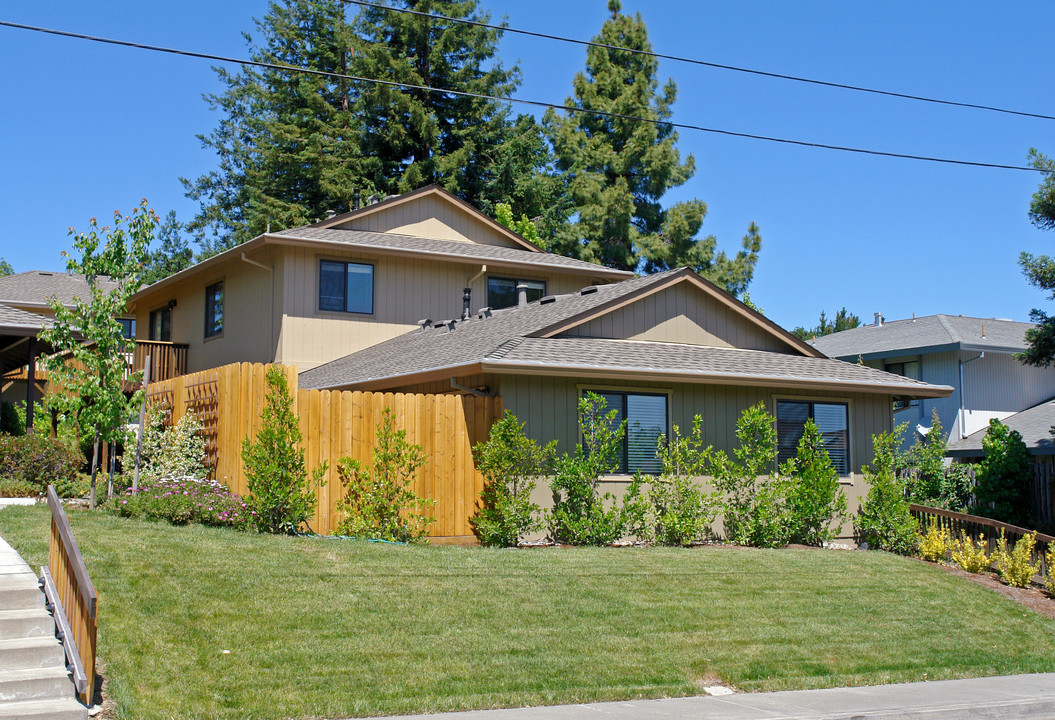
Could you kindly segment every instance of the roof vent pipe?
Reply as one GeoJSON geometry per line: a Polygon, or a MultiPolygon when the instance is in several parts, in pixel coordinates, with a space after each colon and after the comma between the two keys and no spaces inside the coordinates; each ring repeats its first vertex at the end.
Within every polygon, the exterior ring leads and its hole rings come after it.
{"type": "Polygon", "coordinates": [[[528,305],[527,294],[528,286],[525,284],[519,284],[516,286],[517,298],[517,304],[518,308],[524,308],[528,305]]]}
{"type": "Polygon", "coordinates": [[[332,209],[328,209],[326,213],[326,218],[327,220],[331,219],[337,215],[336,211],[332,209]]]}
{"type": "Polygon", "coordinates": [[[359,210],[361,200],[360,189],[356,188],[353,193],[353,197],[352,210],[359,210]]]}
{"type": "Polygon", "coordinates": [[[883,323],[883,317],[881,312],[874,312],[874,321],[873,325],[876,327],[881,327],[883,323]]]}
{"type": "Polygon", "coordinates": [[[468,320],[471,316],[471,308],[470,310],[472,288],[467,287],[463,289],[463,310],[461,318],[463,320],[468,320]]]}

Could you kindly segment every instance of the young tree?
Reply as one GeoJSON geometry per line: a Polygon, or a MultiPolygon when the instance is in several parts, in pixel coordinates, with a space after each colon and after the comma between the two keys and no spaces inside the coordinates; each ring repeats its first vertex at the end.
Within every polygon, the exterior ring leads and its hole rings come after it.
{"type": "MultiPolygon", "coordinates": [[[[707,210],[704,202],[696,199],[664,208],[660,202],[667,190],[683,185],[696,171],[692,155],[682,161],[676,148],[677,132],[668,124],[677,87],[669,80],[660,91],[657,79],[658,59],[638,53],[593,46],[588,49],[585,72],[575,75],[572,95],[565,103],[575,108],[646,118],[652,123],[573,111],[563,116],[549,110],[544,123],[554,146],[558,169],[566,173],[576,221],[560,234],[554,250],[617,268],[635,270],[642,261],[649,272],[687,265],[737,295],[750,283],[761,245],[759,230],[752,222],[743,241],[743,249],[732,257],[716,251],[715,237],[697,237],[707,210]]],[[[608,0],[611,13],[594,42],[650,52],[647,29],[640,15],[622,15],[620,0],[608,0]]]]}
{"type": "Polygon", "coordinates": [[[182,233],[182,225],[176,218],[175,211],[169,211],[157,232],[160,247],[149,253],[142,274],[142,282],[144,286],[152,284],[168,277],[190,266],[193,262],[193,253],[189,246],[188,240],[182,233]]]}
{"type": "Polygon", "coordinates": [[[821,311],[818,325],[812,328],[796,327],[791,333],[802,340],[807,341],[815,337],[820,337],[842,331],[859,327],[861,323],[860,318],[843,307],[836,314],[834,321],[828,321],[825,311],[821,311]]]}
{"type": "MultiPolygon", "coordinates": [[[[97,446],[100,439],[111,445],[122,440],[122,426],[127,420],[129,406],[139,407],[142,389],[137,389],[130,398],[125,395],[125,386],[139,388],[138,373],[130,374],[126,354],[135,341],[124,338],[117,317],[126,312],[129,299],[142,285],[142,269],[158,218],[145,199],[127,217],[115,210],[113,227],[99,227],[96,218],[91,218],[88,232],[78,233],[69,228],[79,258],[64,252],[68,271],[84,275],[90,293],[87,299],[76,299],[71,309],[56,300],[50,301],[56,322],[40,332],[40,338],[56,351],[43,359],[54,391],[47,394],[50,407],[78,421],[80,426],[94,429],[97,446]]],[[[93,460],[91,487],[91,505],[95,504],[96,468],[93,460]]]]}

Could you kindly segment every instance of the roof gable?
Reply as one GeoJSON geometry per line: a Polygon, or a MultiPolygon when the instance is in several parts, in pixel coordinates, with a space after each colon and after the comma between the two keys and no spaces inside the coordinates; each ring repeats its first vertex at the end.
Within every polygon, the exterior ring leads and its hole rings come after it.
{"type": "Polygon", "coordinates": [[[541,252],[540,249],[516,233],[503,226],[437,185],[431,185],[417,191],[397,196],[315,224],[310,227],[325,229],[356,230],[407,235],[448,241],[492,245],[541,252]]]}

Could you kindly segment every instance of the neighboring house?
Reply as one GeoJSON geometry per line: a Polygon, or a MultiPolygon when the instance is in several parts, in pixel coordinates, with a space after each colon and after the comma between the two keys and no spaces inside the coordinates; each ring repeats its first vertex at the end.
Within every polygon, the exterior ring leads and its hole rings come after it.
{"type": "MultiPolygon", "coordinates": [[[[1035,462],[1055,462],[1055,438],[1052,434],[1052,429],[1055,424],[1055,398],[1050,398],[1026,410],[1002,418],[1001,422],[1020,434],[1035,462]]],[[[947,455],[971,461],[980,461],[985,455],[982,449],[982,442],[988,426],[962,439],[949,443],[947,455]]]]}
{"type": "Polygon", "coordinates": [[[695,415],[701,415],[705,442],[729,452],[735,445],[735,423],[743,410],[760,401],[776,416],[781,461],[793,456],[806,419],[812,417],[819,426],[835,467],[839,470],[853,509],[863,489],[860,471],[873,458],[871,435],[891,429],[891,402],[948,397],[953,387],[933,384],[823,357],[821,353],[688,269],[678,270],[547,296],[525,306],[475,314],[465,321],[430,325],[301,373],[300,388],[433,392],[465,392],[493,394],[526,425],[527,433],[541,443],[556,439],[560,451],[570,451],[579,441],[575,406],[586,391],[596,391],[629,422],[615,488],[637,470],[657,471],[656,439],[676,426],[689,433],[695,415]]]}
{"type": "Polygon", "coordinates": [[[187,372],[238,362],[277,362],[306,370],[413,330],[424,317],[437,322],[458,318],[484,307],[503,307],[518,302],[518,286],[529,301],[554,293],[566,293],[585,285],[623,280],[633,274],[545,252],[435,185],[307,226],[263,235],[141,290],[132,300],[139,338],[187,346],[187,372]]]}
{"type": "Polygon", "coordinates": [[[813,339],[810,344],[828,356],[851,362],[861,361],[867,366],[931,383],[954,387],[953,393],[947,397],[897,403],[893,421],[909,423],[903,445],[906,449],[921,432],[928,430],[932,424],[932,411],[936,408],[944,430],[953,442],[986,427],[990,418],[1003,419],[1055,395],[1055,369],[1022,365],[1013,355],[1026,349],[1025,331],[1034,325],[1009,320],[940,315],[886,322],[877,314],[876,323],[813,339]]]}

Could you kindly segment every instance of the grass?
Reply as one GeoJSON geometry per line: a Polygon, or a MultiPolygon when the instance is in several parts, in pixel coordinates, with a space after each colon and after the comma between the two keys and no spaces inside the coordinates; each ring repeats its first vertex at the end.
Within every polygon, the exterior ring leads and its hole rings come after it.
{"type": "MultiPolygon", "coordinates": [[[[919,562],[882,553],[795,550],[671,549],[492,550],[476,548],[414,547],[346,541],[261,536],[195,526],[181,527],[115,518],[102,513],[72,512],[69,518],[100,596],[99,646],[121,718],[297,718],[406,713],[695,694],[701,678],[716,676],[744,691],[762,691],[1055,671],[1055,624],[986,589],[919,562]]],[[[11,507],[0,512],[0,533],[34,566],[46,559],[47,509],[11,507]]]]}

